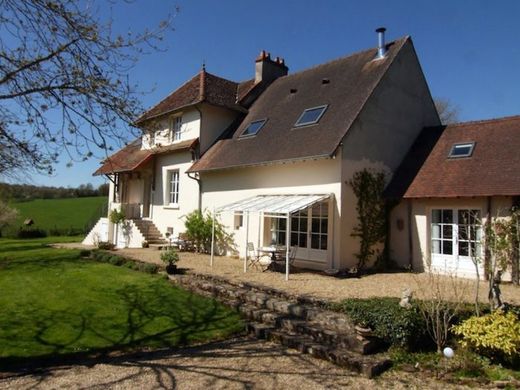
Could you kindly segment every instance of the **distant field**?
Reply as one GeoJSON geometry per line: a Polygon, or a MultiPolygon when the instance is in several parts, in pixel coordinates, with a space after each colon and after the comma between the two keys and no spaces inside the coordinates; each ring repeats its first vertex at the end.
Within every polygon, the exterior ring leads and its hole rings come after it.
{"type": "Polygon", "coordinates": [[[24,220],[29,218],[33,219],[34,223],[33,227],[48,231],[52,229],[57,229],[63,232],[70,229],[75,231],[82,230],[93,220],[99,217],[103,207],[107,200],[107,196],[101,197],[70,198],[62,199],[38,199],[26,202],[12,202],[10,205],[18,210],[20,217],[15,225],[4,231],[5,236],[15,233],[23,223],[24,220]]]}

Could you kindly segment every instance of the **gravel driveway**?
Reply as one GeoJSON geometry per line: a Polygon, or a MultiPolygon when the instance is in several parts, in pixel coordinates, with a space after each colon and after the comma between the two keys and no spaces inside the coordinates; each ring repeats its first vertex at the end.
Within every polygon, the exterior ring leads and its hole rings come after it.
{"type": "Polygon", "coordinates": [[[285,348],[273,343],[242,338],[173,351],[145,352],[131,356],[115,358],[101,362],[85,362],[66,367],[62,367],[41,371],[27,375],[16,375],[0,379],[0,389],[26,389],[30,388],[47,389],[163,389],[310,389],[337,389],[342,388],[365,389],[388,388],[398,389],[423,388],[437,389],[456,388],[430,379],[418,378],[412,374],[401,372],[387,372],[380,377],[372,380],[361,377],[325,361],[316,359],[285,348]]]}

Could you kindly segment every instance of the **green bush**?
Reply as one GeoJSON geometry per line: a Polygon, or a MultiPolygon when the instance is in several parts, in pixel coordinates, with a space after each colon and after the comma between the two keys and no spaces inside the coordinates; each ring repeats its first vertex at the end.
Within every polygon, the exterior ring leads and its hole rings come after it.
{"type": "Polygon", "coordinates": [[[121,257],[116,255],[112,255],[109,259],[109,263],[113,265],[119,266],[123,264],[125,261],[125,259],[121,257]]]}
{"type": "Polygon", "coordinates": [[[483,355],[491,358],[498,357],[510,362],[514,361],[520,357],[520,321],[517,315],[512,312],[504,313],[501,309],[494,312],[483,316],[470,318],[460,324],[453,327],[451,332],[462,337],[461,345],[465,347],[470,347],[483,355]]]}
{"type": "Polygon", "coordinates": [[[142,268],[141,271],[146,273],[153,274],[157,273],[159,269],[159,266],[155,264],[145,263],[144,263],[142,268]]]}
{"type": "Polygon", "coordinates": [[[47,233],[45,230],[36,228],[21,228],[17,233],[17,238],[24,239],[36,238],[40,238],[47,237],[47,233]]]}
{"type": "Polygon", "coordinates": [[[80,252],[80,256],[83,257],[89,257],[91,254],[91,250],[83,249],[80,252]]]}
{"type": "Polygon", "coordinates": [[[221,254],[225,253],[228,250],[233,250],[234,248],[233,236],[227,233],[223,225],[216,219],[214,221],[210,213],[208,212],[204,215],[200,210],[196,210],[188,214],[187,213],[185,220],[186,234],[189,240],[192,241],[196,248],[200,252],[209,253],[211,250],[211,246],[213,223],[215,221],[214,233],[215,237],[215,244],[214,253],[221,254]]]}
{"type": "Polygon", "coordinates": [[[175,264],[179,259],[179,257],[177,251],[174,247],[168,247],[161,253],[160,257],[163,262],[167,264],[175,264]]]}
{"type": "Polygon", "coordinates": [[[399,299],[395,298],[372,298],[368,299],[347,299],[338,304],[333,305],[333,309],[343,312],[349,316],[355,324],[365,327],[369,327],[374,331],[374,335],[378,337],[388,344],[398,346],[410,350],[418,347],[420,341],[427,340],[425,324],[424,320],[416,306],[406,309],[399,306],[399,299]]]}

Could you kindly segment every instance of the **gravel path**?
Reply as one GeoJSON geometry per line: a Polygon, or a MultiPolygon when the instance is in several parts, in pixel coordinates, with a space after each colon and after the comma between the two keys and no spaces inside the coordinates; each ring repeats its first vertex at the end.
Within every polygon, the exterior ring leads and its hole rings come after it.
{"type": "MultiPolygon", "coordinates": [[[[415,297],[427,298],[434,289],[426,273],[415,274],[407,272],[393,273],[379,273],[358,278],[339,279],[316,272],[303,272],[291,274],[289,282],[285,281],[285,274],[276,272],[263,272],[251,268],[247,273],[243,273],[243,261],[235,258],[225,257],[215,257],[213,267],[209,266],[210,261],[209,256],[187,252],[181,252],[178,266],[190,272],[218,275],[237,281],[249,282],[286,291],[296,295],[309,295],[332,301],[339,301],[346,298],[365,298],[379,296],[401,297],[403,289],[409,288],[413,291],[415,297]]],[[[119,249],[115,253],[141,260],[158,264],[163,264],[160,259],[160,251],[151,249],[119,249]]],[[[520,288],[510,284],[501,284],[502,301],[514,304],[520,305],[520,288]]],[[[475,286],[475,280],[458,278],[456,282],[458,290],[464,290],[463,297],[469,302],[474,302],[475,286]]],[[[452,280],[448,277],[436,276],[443,287],[439,289],[449,295],[453,288],[452,280]]],[[[479,294],[481,302],[487,302],[487,282],[481,281],[479,294]]],[[[64,247],[82,247],[79,243],[73,244],[59,244],[64,247]]]]}
{"type": "Polygon", "coordinates": [[[7,377],[0,380],[0,389],[26,389],[30,388],[47,389],[65,388],[70,389],[247,389],[294,389],[303,390],[351,388],[360,389],[390,388],[397,389],[423,388],[438,389],[455,388],[428,378],[424,379],[407,373],[387,372],[380,377],[372,380],[361,377],[325,361],[319,360],[282,347],[277,344],[242,338],[191,348],[182,349],[175,351],[163,351],[143,353],[129,357],[113,359],[97,363],[86,363],[40,371],[32,374],[7,377]]]}

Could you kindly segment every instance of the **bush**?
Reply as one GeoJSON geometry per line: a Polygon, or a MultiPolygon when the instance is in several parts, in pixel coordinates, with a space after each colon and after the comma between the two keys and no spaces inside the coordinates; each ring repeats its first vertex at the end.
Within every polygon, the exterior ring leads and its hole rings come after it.
{"type": "Polygon", "coordinates": [[[409,349],[413,349],[417,347],[419,342],[427,338],[424,320],[415,305],[408,309],[403,308],[399,306],[399,299],[395,298],[372,298],[370,299],[347,299],[338,304],[334,305],[334,309],[344,312],[358,325],[365,327],[369,327],[374,331],[374,335],[378,337],[388,344],[409,349]]]}
{"type": "Polygon", "coordinates": [[[42,229],[32,228],[24,228],[19,230],[17,234],[17,238],[23,239],[36,238],[40,238],[47,237],[47,233],[46,231],[42,229]]]}
{"type": "Polygon", "coordinates": [[[155,264],[145,263],[144,263],[142,268],[141,271],[146,273],[153,274],[157,273],[159,269],[159,266],[155,264]]]}
{"type": "MultiPolygon", "coordinates": [[[[190,242],[191,240],[199,252],[209,253],[211,250],[211,244],[213,224],[213,219],[210,213],[207,211],[205,216],[199,209],[187,214],[185,219],[186,235],[190,242]]],[[[228,250],[233,250],[234,248],[233,236],[227,233],[223,225],[215,218],[214,236],[215,238],[215,244],[214,253],[223,253],[228,250]]]]}
{"type": "Polygon", "coordinates": [[[461,344],[465,347],[470,347],[483,355],[491,358],[498,357],[507,361],[512,362],[520,357],[520,321],[516,314],[512,312],[505,313],[501,310],[497,310],[490,314],[479,317],[472,317],[460,324],[452,327],[452,332],[457,335],[462,336],[461,344]]]}
{"type": "Polygon", "coordinates": [[[80,256],[83,257],[90,257],[91,255],[91,250],[83,249],[81,250],[80,251],[80,256]]]}
{"type": "Polygon", "coordinates": [[[175,248],[169,246],[166,250],[162,251],[162,252],[160,257],[163,262],[167,264],[174,264],[178,261],[179,257],[177,252],[175,248]]]}
{"type": "Polygon", "coordinates": [[[123,264],[125,261],[126,260],[122,257],[115,255],[114,257],[114,255],[109,258],[109,263],[113,265],[119,266],[123,264]]]}
{"type": "Polygon", "coordinates": [[[115,245],[107,241],[99,241],[97,245],[98,249],[109,250],[111,250],[115,248],[115,245]]]}

